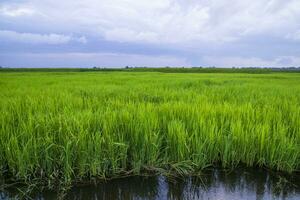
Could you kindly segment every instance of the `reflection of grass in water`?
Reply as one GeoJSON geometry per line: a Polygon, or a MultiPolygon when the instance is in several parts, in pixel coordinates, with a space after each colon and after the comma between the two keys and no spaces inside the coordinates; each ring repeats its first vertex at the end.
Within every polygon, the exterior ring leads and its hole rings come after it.
{"type": "Polygon", "coordinates": [[[98,180],[94,185],[90,183],[80,183],[71,189],[66,187],[57,192],[53,192],[45,191],[40,187],[36,190],[35,185],[21,187],[14,193],[10,192],[10,198],[27,199],[36,199],[36,197],[50,199],[65,199],[88,199],[92,198],[107,199],[133,199],[138,197],[148,199],[153,199],[162,198],[167,193],[168,199],[207,199],[210,197],[214,198],[219,195],[224,195],[224,191],[228,194],[234,194],[234,196],[251,197],[253,193],[260,197],[272,195],[273,198],[283,198],[293,194],[296,190],[296,185],[292,185],[289,176],[277,175],[277,173],[272,175],[264,170],[259,170],[258,175],[255,169],[252,168],[248,170],[240,167],[235,170],[224,170],[222,169],[216,170],[212,168],[204,170],[196,176],[176,176],[173,174],[167,174],[170,176],[156,176],[145,174],[145,176],[134,176],[119,178],[108,180],[98,180]],[[280,176],[282,180],[278,180],[280,176]]]}
{"type": "Polygon", "coordinates": [[[300,187],[294,183],[290,181],[285,177],[280,175],[277,176],[277,181],[275,183],[273,188],[273,192],[278,195],[280,195],[282,193],[286,193],[287,189],[290,188],[295,188],[300,187]]]}
{"type": "Polygon", "coordinates": [[[10,174],[13,178],[22,180],[29,183],[39,181],[46,185],[52,185],[59,179],[62,184],[71,182],[118,176],[130,172],[138,175],[148,169],[188,174],[219,163],[224,167],[233,167],[241,163],[251,166],[261,166],[289,172],[299,170],[300,161],[300,77],[296,74],[275,74],[286,78],[265,80],[258,77],[274,76],[270,74],[175,74],[110,72],[102,73],[54,73],[1,73],[0,125],[0,168],[3,174],[10,174]]]}
{"type": "Polygon", "coordinates": [[[289,182],[288,181],[285,177],[279,176],[279,179],[276,184],[274,188],[275,191],[280,191],[284,189],[289,182]]]}

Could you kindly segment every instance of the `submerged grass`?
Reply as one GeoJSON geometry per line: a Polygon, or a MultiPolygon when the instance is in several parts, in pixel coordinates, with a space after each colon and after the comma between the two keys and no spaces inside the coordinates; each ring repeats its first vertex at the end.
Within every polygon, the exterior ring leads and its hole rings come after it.
{"type": "Polygon", "coordinates": [[[87,179],[112,177],[127,173],[139,174],[146,170],[158,170],[173,171],[180,174],[188,174],[219,163],[224,167],[234,167],[240,164],[263,167],[290,172],[299,171],[300,167],[300,74],[271,73],[267,74],[186,74],[146,72],[95,72],[75,73],[27,72],[25,73],[0,73],[0,169],[2,177],[31,182],[38,180],[52,185],[58,180],[65,183],[87,179]]]}

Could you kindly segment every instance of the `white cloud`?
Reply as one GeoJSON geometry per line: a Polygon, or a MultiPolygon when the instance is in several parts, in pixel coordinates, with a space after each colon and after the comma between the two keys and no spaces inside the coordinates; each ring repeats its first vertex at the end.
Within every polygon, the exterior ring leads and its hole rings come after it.
{"type": "Polygon", "coordinates": [[[6,9],[6,13],[11,16],[18,15],[17,13],[27,13],[26,9],[31,8],[32,13],[40,13],[40,24],[47,22],[48,24],[58,31],[79,30],[111,41],[132,42],[183,44],[193,44],[213,42],[219,43],[235,41],[247,36],[260,34],[271,35],[284,38],[288,32],[293,32],[298,29],[298,22],[300,19],[300,0],[245,0],[241,1],[235,0],[216,0],[212,1],[208,0],[199,1],[193,0],[138,0],[140,1],[132,0],[87,0],[83,1],[77,0],[67,0],[63,1],[53,0],[28,0],[18,4],[14,4],[15,8],[6,9]]]}
{"type": "Polygon", "coordinates": [[[290,56],[281,56],[271,59],[264,59],[256,57],[242,57],[222,56],[215,57],[213,56],[204,56],[203,59],[204,62],[217,67],[299,67],[300,65],[300,57],[290,56]]]}
{"type": "Polygon", "coordinates": [[[74,37],[69,35],[53,34],[43,34],[25,33],[21,33],[13,31],[5,30],[0,30],[0,40],[4,41],[8,41],[24,43],[39,44],[64,44],[69,42],[74,41],[82,43],[86,43],[87,41],[85,37],[84,36],[80,37],[74,37]]]}
{"type": "Polygon", "coordinates": [[[297,30],[297,31],[290,33],[289,32],[286,36],[286,38],[291,40],[300,41],[300,30],[297,30]]]}
{"type": "Polygon", "coordinates": [[[3,6],[1,7],[0,8],[0,15],[11,17],[30,16],[35,14],[35,11],[32,9],[28,7],[9,6],[3,6]]]}
{"type": "MultiPolygon", "coordinates": [[[[73,42],[77,43],[79,49],[82,43],[86,43],[88,37],[89,43],[84,50],[95,51],[108,49],[112,52],[134,52],[139,55],[139,48],[145,54],[159,54],[163,52],[173,52],[174,56],[160,57],[160,63],[167,65],[181,65],[187,62],[179,56],[185,56],[196,65],[203,65],[201,58],[204,58],[204,64],[220,66],[272,66],[299,65],[299,48],[296,44],[300,41],[300,0],[294,0],[180,0],[84,0],[24,0],[20,1],[0,1],[0,23],[1,29],[8,29],[0,31],[0,40],[13,41],[23,43],[46,44],[63,44],[73,42]],[[126,42],[126,44],[119,44],[119,42],[126,42]],[[113,45],[107,47],[108,43],[113,45]],[[265,58],[276,58],[271,60],[265,58]],[[17,32],[7,30],[17,30],[17,32]],[[109,43],[102,40],[111,41],[109,43]]],[[[145,58],[151,65],[151,59],[155,60],[155,56],[144,57],[131,55],[127,58],[139,60],[141,64],[140,58],[145,58]]],[[[106,55],[106,58],[125,60],[126,55],[116,57],[106,55]]],[[[84,60],[89,56],[85,54],[79,56],[84,60]]],[[[5,48],[13,50],[7,43],[5,48]]],[[[73,51],[73,49],[66,49],[66,51],[73,51]]],[[[42,46],[42,50],[47,51],[42,46]]]]}

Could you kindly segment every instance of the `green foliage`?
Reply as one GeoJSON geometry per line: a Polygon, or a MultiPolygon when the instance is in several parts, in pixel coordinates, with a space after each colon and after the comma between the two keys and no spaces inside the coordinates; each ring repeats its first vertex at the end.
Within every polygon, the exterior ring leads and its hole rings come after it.
{"type": "Polygon", "coordinates": [[[300,74],[273,73],[265,74],[235,74],[225,73],[203,74],[189,73],[184,74],[148,72],[99,72],[71,73],[30,72],[26,73],[0,73],[0,169],[3,175],[27,181],[46,180],[52,185],[58,179],[65,183],[87,179],[112,177],[129,172],[139,174],[146,170],[170,170],[182,174],[191,173],[212,165],[220,164],[224,167],[233,167],[242,163],[248,166],[262,166],[277,170],[291,172],[300,170],[300,74]]]}

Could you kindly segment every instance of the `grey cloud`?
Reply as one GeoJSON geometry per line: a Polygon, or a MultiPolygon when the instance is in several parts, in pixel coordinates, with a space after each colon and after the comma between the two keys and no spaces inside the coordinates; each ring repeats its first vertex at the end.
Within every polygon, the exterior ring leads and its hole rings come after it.
{"type": "Polygon", "coordinates": [[[123,67],[128,65],[131,66],[140,66],[157,67],[170,65],[175,66],[190,66],[190,64],[185,58],[181,58],[170,56],[151,56],[135,54],[128,54],[106,53],[88,53],[75,52],[71,53],[28,53],[6,54],[4,53],[0,54],[0,58],[3,66],[28,67],[90,67],[94,66],[105,67],[123,67]]]}

